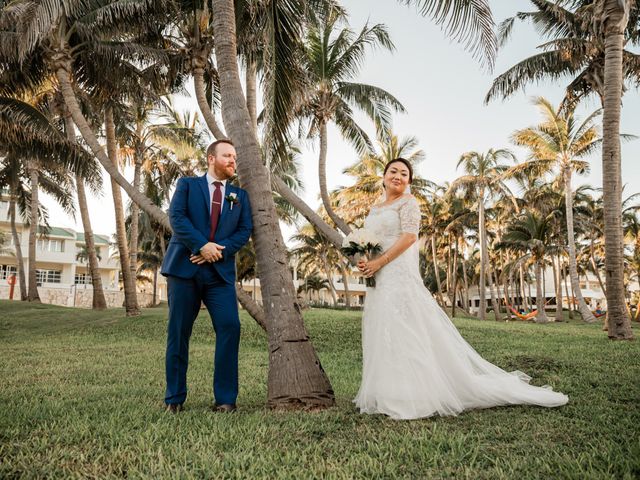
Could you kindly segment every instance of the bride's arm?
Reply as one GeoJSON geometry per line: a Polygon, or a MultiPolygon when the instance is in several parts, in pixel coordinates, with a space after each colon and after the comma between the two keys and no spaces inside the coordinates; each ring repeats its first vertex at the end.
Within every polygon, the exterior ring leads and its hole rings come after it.
{"type": "Polygon", "coordinates": [[[396,242],[380,256],[367,262],[362,261],[358,263],[358,268],[367,277],[371,277],[384,266],[399,256],[411,246],[417,240],[418,236],[412,233],[402,233],[396,242]]]}
{"type": "Polygon", "coordinates": [[[358,269],[367,277],[371,277],[385,265],[392,261],[408,249],[418,238],[421,215],[419,205],[415,197],[412,197],[402,205],[399,210],[401,234],[394,244],[378,258],[365,262],[358,262],[358,269]]]}

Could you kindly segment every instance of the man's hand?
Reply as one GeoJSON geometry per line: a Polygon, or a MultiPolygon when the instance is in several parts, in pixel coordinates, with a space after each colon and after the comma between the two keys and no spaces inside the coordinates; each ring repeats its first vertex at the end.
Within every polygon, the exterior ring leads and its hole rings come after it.
{"type": "Polygon", "coordinates": [[[214,262],[222,259],[222,251],[225,247],[212,242],[210,242],[204,245],[200,250],[199,255],[195,256],[201,256],[205,261],[210,262],[214,262]]]}
{"type": "Polygon", "coordinates": [[[190,256],[190,260],[191,262],[196,264],[201,265],[205,263],[209,263],[202,257],[202,255],[197,254],[199,255],[192,255],[190,256]]]}

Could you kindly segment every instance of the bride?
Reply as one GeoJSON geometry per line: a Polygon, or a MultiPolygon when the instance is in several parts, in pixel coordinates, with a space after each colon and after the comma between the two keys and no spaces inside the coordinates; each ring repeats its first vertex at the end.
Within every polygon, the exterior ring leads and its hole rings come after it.
{"type": "Polygon", "coordinates": [[[376,286],[367,290],[362,321],[363,368],[361,387],[354,401],[362,413],[383,413],[395,419],[412,419],[440,415],[457,415],[464,410],[514,404],[526,404],[555,407],[567,404],[568,397],[547,387],[536,387],[528,384],[530,377],[519,371],[507,372],[485,360],[465,341],[423,284],[419,271],[417,239],[421,215],[417,199],[406,192],[414,174],[408,161],[398,157],[385,166],[383,181],[386,197],[383,202],[373,206],[365,222],[365,228],[377,235],[384,252],[375,259],[358,262],[358,269],[367,277],[375,275],[376,286]]]}

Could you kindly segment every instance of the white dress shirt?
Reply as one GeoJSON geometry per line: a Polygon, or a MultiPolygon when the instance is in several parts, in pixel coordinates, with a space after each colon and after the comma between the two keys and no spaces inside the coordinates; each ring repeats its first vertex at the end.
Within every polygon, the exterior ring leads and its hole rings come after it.
{"type": "Polygon", "coordinates": [[[220,187],[221,193],[221,202],[220,209],[221,213],[224,204],[225,198],[225,192],[226,184],[227,180],[219,180],[212,176],[207,172],[206,176],[208,184],[209,192],[209,199],[210,197],[209,209],[211,213],[211,207],[213,204],[213,195],[215,188],[212,182],[218,181],[222,183],[222,186],[220,187]]]}

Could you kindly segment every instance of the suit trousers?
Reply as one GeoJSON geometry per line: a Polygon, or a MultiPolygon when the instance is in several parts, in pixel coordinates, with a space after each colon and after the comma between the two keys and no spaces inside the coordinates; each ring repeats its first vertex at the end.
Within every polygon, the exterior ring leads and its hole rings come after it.
{"type": "Polygon", "coordinates": [[[166,387],[165,404],[183,404],[187,395],[187,374],[189,355],[189,342],[194,322],[199,312],[201,303],[205,305],[210,315],[216,336],[214,360],[213,390],[216,404],[235,404],[238,393],[238,354],[240,334],[240,325],[235,286],[224,281],[211,264],[199,265],[195,276],[189,280],[168,275],[167,280],[169,311],[166,358],[166,387]]]}

